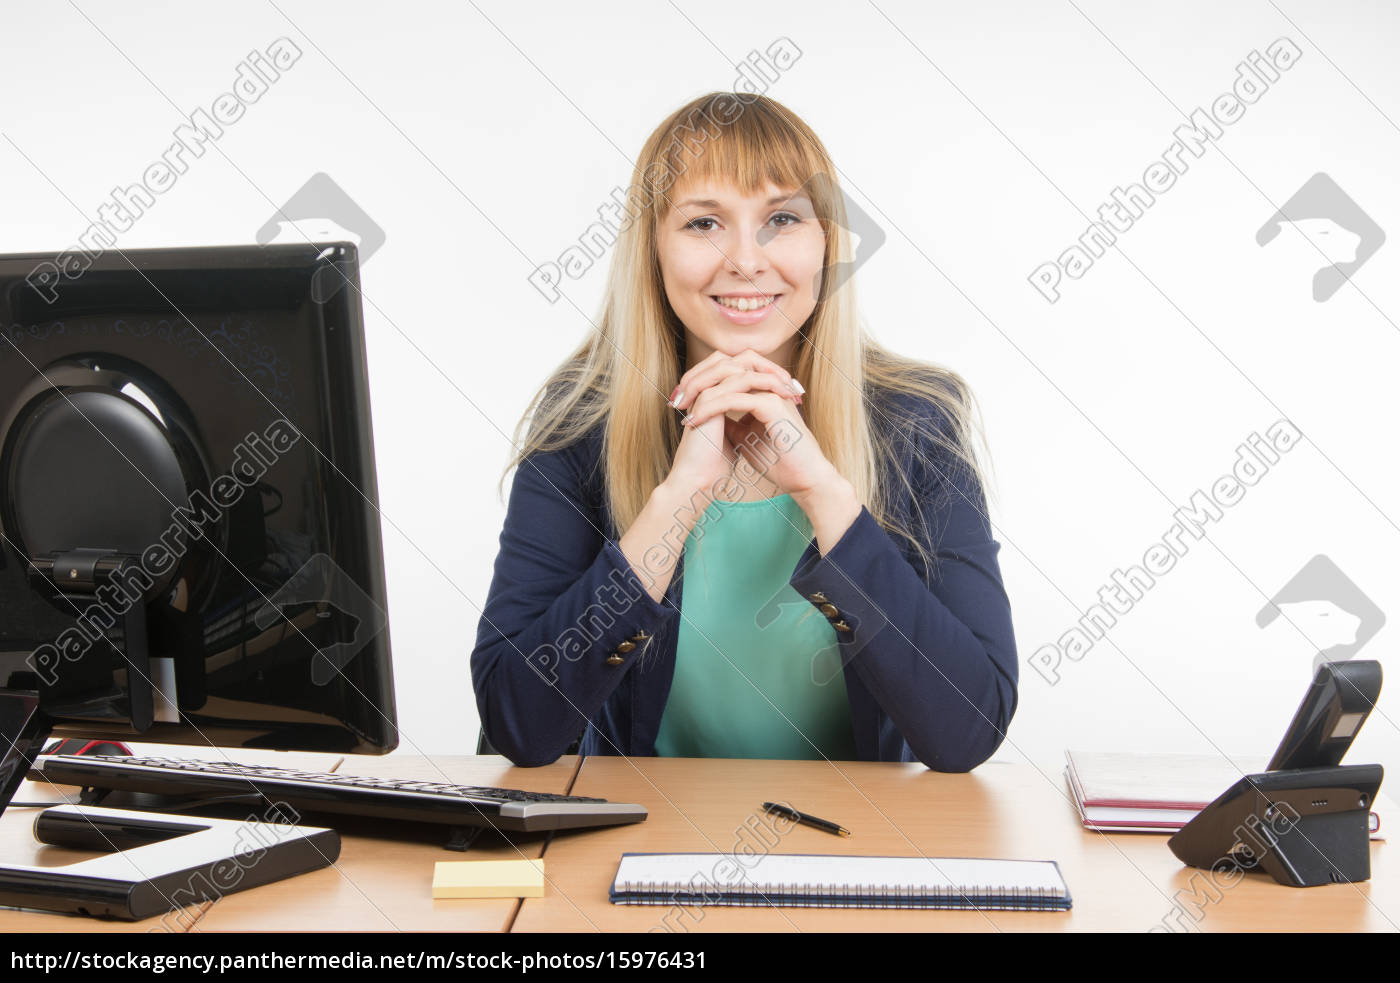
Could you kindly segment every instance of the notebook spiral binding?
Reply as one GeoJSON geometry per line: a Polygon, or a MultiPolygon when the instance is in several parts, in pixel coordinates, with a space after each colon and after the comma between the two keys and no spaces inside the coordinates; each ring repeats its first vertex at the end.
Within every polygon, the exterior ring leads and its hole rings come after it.
{"type": "Polygon", "coordinates": [[[942,893],[929,893],[912,886],[892,886],[851,882],[809,888],[766,882],[751,882],[720,887],[686,882],[625,881],[618,884],[614,902],[620,904],[685,907],[716,905],[758,907],[844,907],[991,910],[1038,910],[1067,907],[1065,896],[1052,888],[1009,889],[996,885],[962,885],[942,893]]]}

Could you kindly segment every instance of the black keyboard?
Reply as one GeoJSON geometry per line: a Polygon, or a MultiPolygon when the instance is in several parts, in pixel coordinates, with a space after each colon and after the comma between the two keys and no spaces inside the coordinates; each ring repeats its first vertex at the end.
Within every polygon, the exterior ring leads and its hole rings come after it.
{"type": "Polygon", "coordinates": [[[281,802],[299,814],[324,812],[524,832],[617,825],[645,820],[647,813],[643,806],[578,796],[402,779],[376,778],[268,766],[149,757],[40,755],[34,769],[45,782],[104,790],[119,790],[197,799],[256,794],[274,805],[281,802]]]}

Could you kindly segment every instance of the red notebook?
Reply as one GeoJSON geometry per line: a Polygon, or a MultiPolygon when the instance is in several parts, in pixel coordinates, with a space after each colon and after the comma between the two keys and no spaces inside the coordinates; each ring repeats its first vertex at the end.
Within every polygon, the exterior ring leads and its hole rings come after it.
{"type": "MultiPolygon", "coordinates": [[[[1239,778],[1266,770],[1267,759],[1248,756],[1235,757],[1233,764],[1225,757],[1188,754],[1066,751],[1066,779],[1083,824],[1087,829],[1117,832],[1175,832],[1239,778]]],[[[1371,821],[1373,839],[1379,839],[1380,818],[1373,810],[1371,821]]]]}

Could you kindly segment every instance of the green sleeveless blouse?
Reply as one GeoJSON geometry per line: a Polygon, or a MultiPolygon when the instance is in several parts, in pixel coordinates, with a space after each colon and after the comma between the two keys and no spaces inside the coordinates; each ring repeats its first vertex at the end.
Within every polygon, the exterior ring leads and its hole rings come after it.
{"type": "Polygon", "coordinates": [[[789,493],[765,500],[734,502],[712,501],[686,539],[675,673],[655,744],[658,756],[854,760],[856,755],[848,700],[835,631],[825,617],[788,583],[813,534],[811,522],[789,493]]]}

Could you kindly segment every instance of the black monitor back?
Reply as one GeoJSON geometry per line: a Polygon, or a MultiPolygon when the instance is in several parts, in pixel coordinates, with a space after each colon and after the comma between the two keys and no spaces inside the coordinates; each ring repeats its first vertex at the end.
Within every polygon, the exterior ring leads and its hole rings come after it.
{"type": "Polygon", "coordinates": [[[384,753],[398,743],[356,250],[348,243],[112,251],[82,260],[36,253],[0,259],[0,687],[39,690],[43,709],[61,733],[219,746],[384,753]],[[132,728],[141,709],[121,656],[134,611],[141,611],[158,697],[151,727],[132,728]]]}

